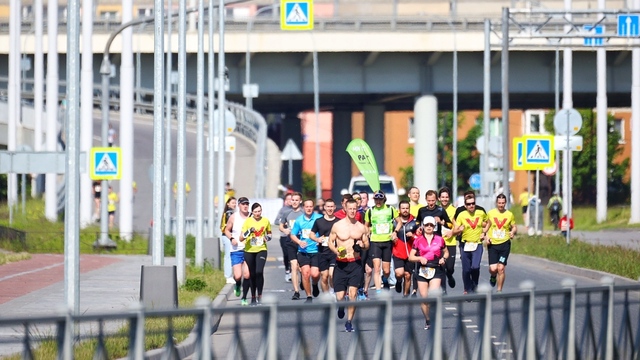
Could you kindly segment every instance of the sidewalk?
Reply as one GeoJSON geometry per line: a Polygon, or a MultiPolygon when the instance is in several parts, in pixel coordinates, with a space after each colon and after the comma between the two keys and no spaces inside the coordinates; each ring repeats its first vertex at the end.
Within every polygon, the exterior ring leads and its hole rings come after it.
{"type": "MultiPolygon", "coordinates": [[[[56,314],[66,309],[64,275],[64,254],[33,254],[31,259],[0,266],[0,317],[35,317],[56,314]]],[[[80,293],[79,310],[81,314],[112,312],[126,309],[139,300],[141,265],[152,265],[151,256],[143,255],[128,256],[122,255],[80,255],[80,293]]],[[[20,351],[21,347],[15,344],[0,344],[0,357],[20,351]]],[[[1,328],[0,339],[15,337],[17,329],[1,328]]],[[[167,258],[164,265],[174,265],[175,258],[167,258]]]]}

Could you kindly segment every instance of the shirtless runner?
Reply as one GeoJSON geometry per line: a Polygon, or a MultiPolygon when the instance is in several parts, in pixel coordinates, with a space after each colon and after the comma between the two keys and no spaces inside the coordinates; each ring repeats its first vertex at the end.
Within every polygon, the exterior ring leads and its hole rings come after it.
{"type": "MultiPolygon", "coordinates": [[[[355,300],[357,295],[357,290],[362,284],[364,273],[360,252],[369,248],[369,241],[367,231],[364,225],[356,220],[356,216],[358,205],[355,200],[351,199],[346,202],[346,217],[333,225],[330,235],[330,239],[328,245],[330,249],[337,257],[334,272],[334,289],[337,301],[342,301],[345,297],[345,292],[348,291],[349,299],[355,300]]],[[[347,310],[347,320],[345,326],[345,331],[350,332],[354,331],[352,322],[355,312],[355,306],[350,306],[347,310]]],[[[344,307],[339,307],[338,312],[338,316],[340,319],[344,318],[345,312],[344,307]]]]}

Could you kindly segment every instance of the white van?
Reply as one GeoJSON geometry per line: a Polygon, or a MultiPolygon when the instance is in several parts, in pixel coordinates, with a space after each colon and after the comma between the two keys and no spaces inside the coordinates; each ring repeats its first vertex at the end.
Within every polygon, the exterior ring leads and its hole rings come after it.
{"type": "MultiPolygon", "coordinates": [[[[385,204],[391,205],[397,208],[399,200],[399,196],[405,195],[406,191],[402,188],[398,188],[394,177],[386,175],[379,175],[380,186],[380,190],[385,193],[387,199],[385,204]]],[[[340,194],[344,194],[351,193],[349,194],[359,193],[363,191],[367,192],[369,196],[368,206],[373,207],[374,205],[373,192],[363,176],[356,176],[351,178],[351,180],[348,189],[343,189],[340,194]]]]}

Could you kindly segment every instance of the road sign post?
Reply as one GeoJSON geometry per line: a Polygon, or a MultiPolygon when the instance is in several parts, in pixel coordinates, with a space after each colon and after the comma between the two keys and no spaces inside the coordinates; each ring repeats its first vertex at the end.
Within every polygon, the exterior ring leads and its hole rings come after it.
{"type": "Polygon", "coordinates": [[[282,161],[288,161],[288,184],[293,184],[292,173],[292,160],[302,160],[303,156],[300,150],[292,139],[289,139],[286,144],[282,151],[281,158],[282,161]]]}
{"type": "MultiPolygon", "coordinates": [[[[556,133],[566,139],[564,150],[567,154],[567,170],[565,176],[567,184],[567,188],[564,195],[565,198],[567,221],[570,221],[571,217],[571,187],[572,181],[571,177],[572,173],[572,147],[571,138],[581,129],[582,123],[582,118],[578,111],[574,109],[562,109],[555,114],[554,121],[554,125],[556,133]]],[[[566,241],[568,245],[570,242],[570,229],[567,227],[566,236],[566,241]]],[[[580,142],[579,147],[582,148],[581,140],[580,142]]]]}

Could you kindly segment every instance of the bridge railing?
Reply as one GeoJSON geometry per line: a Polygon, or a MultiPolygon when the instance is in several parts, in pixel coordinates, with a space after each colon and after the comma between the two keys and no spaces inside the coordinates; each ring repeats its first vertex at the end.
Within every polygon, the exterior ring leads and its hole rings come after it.
{"type": "MultiPolygon", "coordinates": [[[[256,145],[256,161],[255,165],[256,179],[255,198],[264,198],[266,181],[267,124],[263,116],[259,113],[234,102],[226,101],[226,105],[236,118],[236,132],[243,135],[256,145]]],[[[134,111],[138,113],[153,113],[153,89],[135,88],[136,98],[134,102],[134,111]]],[[[187,94],[187,120],[196,121],[196,109],[197,95],[187,94]]],[[[119,86],[110,86],[109,97],[110,108],[118,110],[119,106],[119,86]]],[[[22,79],[25,84],[21,99],[28,101],[33,100],[33,79],[22,79]]],[[[6,93],[9,79],[5,76],[0,76],[0,101],[6,101],[6,93]]],[[[94,106],[101,106],[101,87],[98,83],[94,88],[94,106]]],[[[64,96],[66,81],[59,81],[61,100],[64,96]]],[[[208,124],[208,103],[205,101],[205,120],[208,124]]],[[[178,111],[174,105],[173,112],[178,111]]],[[[173,94],[174,99],[178,96],[173,94]]],[[[217,104],[217,98],[214,103],[217,104]]]]}
{"type": "MultiPolygon", "coordinates": [[[[171,319],[180,316],[194,317],[197,326],[192,330],[189,341],[197,359],[225,358],[278,359],[286,358],[307,359],[445,359],[491,359],[502,358],[535,359],[637,359],[640,355],[640,285],[614,285],[612,278],[603,278],[601,286],[578,288],[572,280],[565,281],[561,290],[536,290],[533,283],[524,281],[519,292],[493,294],[490,288],[480,288],[477,294],[458,296],[442,296],[438,293],[427,298],[393,299],[387,292],[373,300],[337,304],[328,295],[311,304],[297,302],[277,303],[274,297],[266,296],[260,306],[236,306],[216,307],[207,301],[194,308],[162,311],[139,308],[121,313],[15,318],[0,317],[0,333],[13,335],[0,337],[0,344],[23,354],[33,354],[33,349],[45,341],[56,343],[58,349],[71,349],[84,341],[92,340],[96,342],[94,358],[110,358],[104,343],[108,337],[126,338],[129,345],[129,359],[143,359],[142,346],[146,334],[139,328],[146,318],[167,318],[168,327],[162,333],[165,344],[160,351],[167,359],[178,358],[174,336],[179,330],[171,326],[171,319]],[[343,332],[343,321],[335,318],[338,306],[347,304],[357,309],[353,324],[356,331],[348,335],[343,332]],[[420,305],[426,301],[430,306],[431,328],[426,331],[420,305]],[[117,331],[113,324],[128,324],[129,332],[117,331]]],[[[58,359],[72,359],[69,355],[58,359]]]]}

